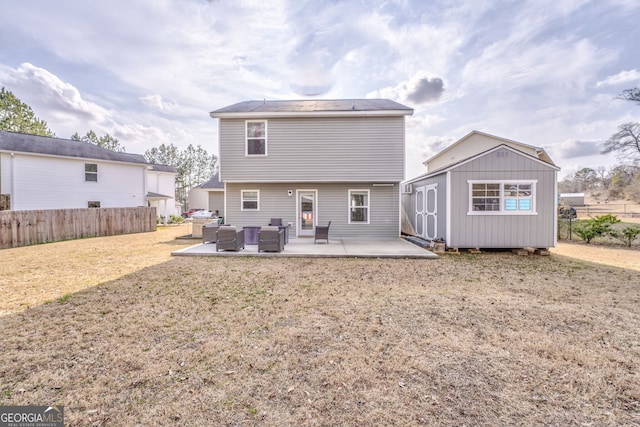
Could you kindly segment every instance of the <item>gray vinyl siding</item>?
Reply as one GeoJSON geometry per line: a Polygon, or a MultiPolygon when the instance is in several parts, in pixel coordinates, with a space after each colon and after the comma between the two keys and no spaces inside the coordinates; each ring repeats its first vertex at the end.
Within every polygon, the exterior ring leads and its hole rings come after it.
{"type": "Polygon", "coordinates": [[[219,216],[224,216],[224,191],[209,191],[208,196],[209,200],[208,201],[209,210],[215,212],[216,210],[219,212],[219,216]]]}
{"type": "Polygon", "coordinates": [[[412,183],[412,194],[403,196],[402,202],[404,210],[407,214],[405,218],[411,226],[408,228],[406,227],[402,230],[407,234],[416,234],[416,189],[428,185],[437,184],[437,196],[436,235],[439,238],[444,238],[446,234],[446,214],[447,210],[446,197],[446,174],[442,174],[420,180],[412,183]]]}
{"type": "Polygon", "coordinates": [[[450,185],[449,192],[451,199],[450,210],[450,235],[447,243],[448,247],[469,248],[520,248],[524,247],[545,248],[555,246],[555,223],[556,218],[555,197],[556,173],[553,168],[522,155],[506,150],[498,150],[487,155],[461,165],[450,171],[450,185]],[[535,198],[537,215],[468,215],[469,207],[469,187],[468,180],[510,180],[537,180],[535,198]]]}
{"type": "Polygon", "coordinates": [[[346,183],[226,183],[226,211],[225,222],[238,226],[267,225],[271,218],[282,218],[284,224],[291,223],[290,237],[296,236],[296,211],[297,203],[296,190],[317,190],[317,225],[325,225],[331,220],[330,238],[347,237],[361,237],[394,238],[399,236],[399,187],[397,183],[392,187],[374,187],[371,183],[353,182],[346,183]],[[348,224],[348,193],[350,189],[370,189],[370,224],[348,224]],[[241,211],[241,190],[260,190],[260,211],[241,211]],[[292,196],[288,197],[288,190],[292,190],[292,196]]]}
{"type": "Polygon", "coordinates": [[[219,119],[221,179],[226,182],[369,182],[401,182],[404,174],[405,126],[404,117],[391,117],[315,118],[277,118],[267,119],[267,156],[245,156],[245,119],[219,119]]]}

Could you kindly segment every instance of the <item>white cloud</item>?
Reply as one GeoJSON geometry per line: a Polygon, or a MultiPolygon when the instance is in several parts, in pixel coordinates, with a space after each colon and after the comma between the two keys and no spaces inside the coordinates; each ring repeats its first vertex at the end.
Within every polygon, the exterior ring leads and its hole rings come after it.
{"type": "Polygon", "coordinates": [[[177,107],[176,103],[172,101],[168,101],[164,100],[162,96],[157,94],[155,95],[151,95],[139,98],[143,104],[160,111],[169,112],[173,110],[177,107]]]}
{"type": "Polygon", "coordinates": [[[630,83],[640,81],[640,72],[636,69],[628,70],[622,71],[614,75],[607,76],[604,80],[598,81],[595,86],[597,87],[611,86],[626,83],[630,83]]]}
{"type": "Polygon", "coordinates": [[[22,93],[27,92],[29,97],[37,100],[37,104],[52,111],[57,111],[59,115],[80,118],[89,122],[100,122],[105,120],[111,115],[108,110],[92,102],[85,100],[74,86],[63,81],[55,75],[44,69],[28,63],[23,63],[13,73],[14,83],[22,93]]]}
{"type": "Polygon", "coordinates": [[[421,70],[408,80],[391,87],[386,87],[367,94],[367,97],[374,98],[390,98],[410,105],[437,102],[443,94],[445,89],[443,80],[426,72],[421,70]]]}

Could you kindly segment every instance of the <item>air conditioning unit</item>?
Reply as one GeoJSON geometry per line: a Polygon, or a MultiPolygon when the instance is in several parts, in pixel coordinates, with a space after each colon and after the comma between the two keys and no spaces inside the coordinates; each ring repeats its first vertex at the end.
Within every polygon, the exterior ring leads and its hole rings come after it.
{"type": "Polygon", "coordinates": [[[408,183],[406,184],[402,184],[401,191],[402,189],[402,194],[411,194],[412,192],[412,184],[408,183]]]}

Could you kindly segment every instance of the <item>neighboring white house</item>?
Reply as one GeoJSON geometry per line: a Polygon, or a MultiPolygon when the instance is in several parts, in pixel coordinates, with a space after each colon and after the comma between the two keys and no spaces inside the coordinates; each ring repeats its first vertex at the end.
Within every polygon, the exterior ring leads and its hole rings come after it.
{"type": "Polygon", "coordinates": [[[156,213],[158,217],[164,218],[165,222],[169,220],[171,216],[180,216],[182,212],[181,205],[175,199],[175,187],[176,169],[172,166],[152,164],[147,169],[147,198],[149,206],[156,207],[156,213]]]}
{"type": "Polygon", "coordinates": [[[218,216],[224,217],[224,184],[220,181],[218,172],[211,179],[204,183],[193,188],[189,192],[188,197],[189,209],[202,209],[209,210],[213,212],[218,212],[218,216]]]}
{"type": "Polygon", "coordinates": [[[149,206],[148,192],[154,189],[156,194],[166,196],[168,200],[173,199],[175,192],[175,170],[150,164],[140,155],[112,151],[90,143],[72,140],[0,131],[0,194],[9,200],[8,205],[10,210],[40,210],[47,209],[128,207],[149,206]],[[158,172],[157,176],[148,174],[158,172]],[[161,179],[159,174],[166,174],[161,179]],[[154,185],[149,185],[150,179],[154,185]]]}
{"type": "Polygon", "coordinates": [[[404,182],[402,200],[404,233],[421,237],[429,241],[444,240],[449,248],[530,248],[545,249],[556,245],[557,233],[557,167],[542,148],[530,146],[481,132],[473,131],[426,162],[427,173],[404,182]]]}
{"type": "Polygon", "coordinates": [[[278,218],[291,227],[290,234],[298,237],[314,235],[316,226],[331,223],[330,234],[334,237],[373,237],[392,238],[400,236],[400,183],[404,177],[405,157],[405,117],[414,113],[410,108],[387,99],[344,99],[346,100],[246,101],[210,112],[211,117],[219,119],[220,179],[225,185],[224,222],[240,226],[257,226],[269,224],[271,218],[278,218]]]}

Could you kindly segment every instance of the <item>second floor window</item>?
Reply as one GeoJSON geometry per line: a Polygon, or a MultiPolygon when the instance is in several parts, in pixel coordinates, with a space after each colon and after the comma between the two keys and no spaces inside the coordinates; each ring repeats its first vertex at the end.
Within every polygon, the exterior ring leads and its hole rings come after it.
{"type": "Polygon", "coordinates": [[[98,165],[93,163],[86,163],[85,166],[85,181],[97,182],[98,180],[98,165]]]}
{"type": "Polygon", "coordinates": [[[246,156],[267,156],[267,121],[246,121],[246,156]]]}

